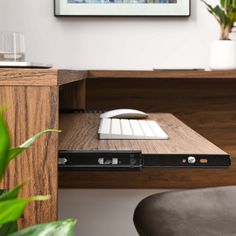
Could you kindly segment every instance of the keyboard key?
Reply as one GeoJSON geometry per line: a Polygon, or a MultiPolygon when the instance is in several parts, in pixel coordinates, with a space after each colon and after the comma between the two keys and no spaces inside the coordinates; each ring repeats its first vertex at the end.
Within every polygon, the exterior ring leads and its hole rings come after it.
{"type": "Polygon", "coordinates": [[[128,119],[121,119],[121,123],[122,133],[124,135],[133,135],[132,128],[131,130],[130,124],[128,119]]]}
{"type": "Polygon", "coordinates": [[[121,134],[121,130],[120,119],[111,119],[111,133],[114,134],[121,134]]]}
{"type": "Polygon", "coordinates": [[[162,137],[167,139],[168,137],[168,136],[157,123],[157,122],[149,120],[148,122],[150,126],[150,127],[153,131],[157,137],[162,137]]]}
{"type": "Polygon", "coordinates": [[[150,137],[154,137],[155,135],[154,131],[152,130],[149,124],[146,120],[139,120],[139,122],[138,120],[139,124],[143,131],[144,135],[150,137]]]}
{"type": "Polygon", "coordinates": [[[99,130],[98,133],[110,133],[111,121],[111,119],[109,119],[103,118],[105,119],[101,119],[100,124],[99,130]]]}
{"type": "Polygon", "coordinates": [[[133,132],[133,135],[138,136],[143,136],[144,134],[138,122],[138,120],[129,120],[131,128],[133,132]]]}

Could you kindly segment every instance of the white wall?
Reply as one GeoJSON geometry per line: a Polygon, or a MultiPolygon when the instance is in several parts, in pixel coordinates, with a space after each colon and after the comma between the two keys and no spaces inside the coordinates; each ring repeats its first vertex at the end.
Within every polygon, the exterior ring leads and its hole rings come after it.
{"type": "MultiPolygon", "coordinates": [[[[192,0],[192,16],[188,18],[84,18],[54,18],[53,13],[53,0],[0,0],[0,30],[24,32],[26,39],[28,60],[51,63],[57,68],[96,69],[143,69],[164,68],[207,67],[208,48],[211,41],[218,38],[218,29],[215,21],[208,13],[202,3],[198,0],[192,0]]],[[[71,217],[78,218],[77,234],[81,236],[121,236],[132,236],[136,235],[132,222],[132,216],[134,208],[139,200],[157,190],[61,190],[59,196],[60,218],[71,217]]]]}
{"type": "Polygon", "coordinates": [[[205,67],[207,63],[208,48],[211,41],[218,38],[218,29],[215,21],[206,10],[202,3],[198,0],[192,0],[192,16],[188,18],[159,18],[155,17],[151,18],[75,18],[55,18],[53,15],[53,0],[0,0],[0,30],[10,30],[21,31],[25,33],[27,42],[27,53],[29,60],[53,63],[55,67],[71,68],[113,69],[148,69],[168,67],[205,67]]]}
{"type": "Polygon", "coordinates": [[[93,190],[59,190],[59,217],[62,219],[71,218],[78,219],[76,226],[76,235],[81,236],[138,236],[133,223],[133,216],[134,210],[140,200],[152,194],[161,192],[161,190],[100,190],[93,190]]]}

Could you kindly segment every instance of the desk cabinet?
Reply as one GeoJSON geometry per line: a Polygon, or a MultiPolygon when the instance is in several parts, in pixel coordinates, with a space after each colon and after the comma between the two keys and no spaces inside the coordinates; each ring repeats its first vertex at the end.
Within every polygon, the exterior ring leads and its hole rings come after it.
{"type": "Polygon", "coordinates": [[[235,162],[236,154],[236,72],[172,71],[127,71],[79,71],[44,69],[2,69],[0,71],[0,104],[10,105],[5,114],[12,134],[12,146],[18,145],[36,133],[47,128],[60,129],[60,117],[59,108],[63,110],[84,108],[93,109],[111,109],[123,107],[135,108],[149,112],[157,112],[172,113],[211,141],[230,154],[232,158],[232,167],[228,169],[200,169],[196,170],[188,169],[147,169],[141,172],[62,172],[58,174],[57,167],[57,158],[59,137],[57,133],[50,133],[43,136],[28,150],[18,158],[12,162],[9,169],[6,173],[4,182],[2,187],[9,188],[26,180],[31,180],[23,189],[22,196],[44,195],[51,194],[51,200],[43,202],[33,202],[28,205],[21,221],[22,226],[56,220],[57,216],[57,186],[64,187],[97,188],[183,188],[236,184],[236,166],[235,162]]]}

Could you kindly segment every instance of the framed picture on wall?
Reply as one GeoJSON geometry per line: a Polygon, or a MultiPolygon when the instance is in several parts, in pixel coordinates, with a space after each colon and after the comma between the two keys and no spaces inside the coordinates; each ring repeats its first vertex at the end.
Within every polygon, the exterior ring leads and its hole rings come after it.
{"type": "Polygon", "coordinates": [[[190,16],[190,0],[55,0],[55,16],[190,16]]]}

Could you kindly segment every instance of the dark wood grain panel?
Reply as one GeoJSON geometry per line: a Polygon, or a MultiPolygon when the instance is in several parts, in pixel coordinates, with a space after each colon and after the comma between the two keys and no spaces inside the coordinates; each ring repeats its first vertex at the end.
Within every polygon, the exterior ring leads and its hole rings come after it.
{"type": "Polygon", "coordinates": [[[58,70],[58,85],[61,85],[70,83],[78,81],[85,80],[87,77],[88,73],[87,71],[71,70],[58,70]]]}
{"type": "MultiPolygon", "coordinates": [[[[58,134],[56,133],[42,135],[32,147],[22,154],[15,160],[11,162],[9,170],[7,172],[3,187],[8,189],[29,179],[29,182],[23,189],[21,196],[23,197],[39,195],[51,195],[51,199],[43,202],[33,202],[28,205],[24,213],[24,217],[21,221],[21,226],[26,226],[34,224],[52,221],[57,219],[57,190],[58,186],[57,175],[57,152],[58,134]]],[[[12,106],[6,110],[6,116],[12,136],[12,145],[14,146],[19,145],[36,133],[44,129],[49,128],[58,129],[58,87],[14,86],[0,86],[0,104],[8,104],[12,106]]]]}
{"type": "Polygon", "coordinates": [[[130,78],[121,80],[116,78],[114,79],[103,78],[99,79],[87,79],[87,105],[89,109],[111,109],[123,107],[132,107],[142,109],[148,112],[159,112],[182,113],[182,111],[186,112],[190,114],[194,112],[215,111],[221,110],[220,115],[224,110],[229,112],[235,101],[235,92],[236,80],[212,79],[197,80],[195,79],[182,79],[178,80],[166,79],[146,79],[134,80],[130,78]]]}
{"type": "Polygon", "coordinates": [[[101,171],[99,172],[90,171],[88,172],[84,171],[76,172],[75,171],[67,172],[59,171],[59,187],[64,188],[126,188],[130,189],[141,188],[161,188],[165,189],[186,188],[190,188],[207,187],[218,186],[235,185],[235,171],[230,171],[227,169],[209,169],[207,170],[193,169],[161,168],[145,169],[140,172],[129,171],[129,172],[122,171],[118,172],[114,171],[106,172],[101,171]]]}
{"type": "Polygon", "coordinates": [[[66,109],[85,109],[86,105],[86,80],[81,80],[79,81],[78,81],[64,85],[60,87],[60,99],[59,97],[60,104],[60,108],[61,110],[66,109]]]}

